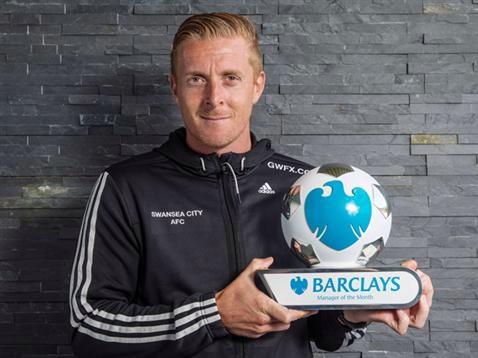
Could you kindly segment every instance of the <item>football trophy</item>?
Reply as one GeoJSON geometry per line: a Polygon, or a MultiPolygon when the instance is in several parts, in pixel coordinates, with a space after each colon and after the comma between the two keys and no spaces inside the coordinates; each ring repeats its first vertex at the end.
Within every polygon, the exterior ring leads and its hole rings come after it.
{"type": "Polygon", "coordinates": [[[421,281],[415,272],[404,267],[386,268],[369,268],[365,267],[385,246],[391,230],[392,214],[390,204],[382,187],[373,177],[358,168],[346,164],[330,163],[313,169],[303,175],[293,184],[283,200],[281,220],[284,237],[291,250],[307,267],[303,269],[279,269],[261,270],[257,273],[268,294],[279,303],[288,307],[300,309],[354,309],[397,308],[410,307],[417,302],[421,294],[421,281]]]}

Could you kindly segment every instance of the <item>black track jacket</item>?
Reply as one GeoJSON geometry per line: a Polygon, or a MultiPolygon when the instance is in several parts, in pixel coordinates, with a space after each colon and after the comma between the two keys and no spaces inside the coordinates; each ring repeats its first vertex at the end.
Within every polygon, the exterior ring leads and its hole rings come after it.
{"type": "Polygon", "coordinates": [[[98,178],[86,207],[73,266],[70,287],[70,320],[73,327],[72,346],[77,357],[133,357],[137,358],[192,357],[312,357],[309,341],[315,341],[321,349],[335,350],[364,335],[364,330],[349,330],[336,321],[337,311],[323,311],[314,316],[293,322],[289,330],[265,335],[258,339],[249,339],[230,334],[223,326],[213,294],[225,287],[256,257],[274,256],[274,268],[304,267],[292,253],[283,238],[280,224],[281,201],[291,184],[311,166],[274,152],[268,139],[257,141],[252,133],[253,148],[248,152],[240,154],[202,155],[191,150],[185,143],[185,129],[181,128],[171,134],[169,140],[157,149],[110,166],[98,178]]]}

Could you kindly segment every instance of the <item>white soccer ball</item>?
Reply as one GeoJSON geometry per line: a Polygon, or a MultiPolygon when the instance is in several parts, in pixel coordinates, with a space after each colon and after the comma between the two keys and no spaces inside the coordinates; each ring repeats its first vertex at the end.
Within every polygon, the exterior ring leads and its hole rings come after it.
{"type": "Polygon", "coordinates": [[[337,163],[329,163],[313,169],[303,175],[293,184],[283,200],[281,220],[283,233],[288,245],[299,258],[310,266],[322,268],[351,268],[364,266],[379,253],[386,243],[390,234],[392,218],[391,207],[382,187],[372,176],[357,168],[349,165],[337,163]]]}

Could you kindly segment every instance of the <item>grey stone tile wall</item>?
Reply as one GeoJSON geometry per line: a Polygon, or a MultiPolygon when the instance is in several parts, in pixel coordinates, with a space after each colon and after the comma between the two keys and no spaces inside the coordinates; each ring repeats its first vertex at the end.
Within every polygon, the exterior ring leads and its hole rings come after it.
{"type": "Polygon", "coordinates": [[[70,270],[83,210],[95,177],[108,164],[151,149],[164,141],[168,133],[181,124],[180,116],[168,92],[169,48],[177,27],[190,13],[230,11],[247,15],[258,26],[268,83],[265,94],[254,110],[252,126],[260,137],[270,137],[279,151],[315,164],[341,161],[355,165],[376,176],[391,196],[395,217],[389,245],[376,262],[381,265],[396,265],[404,258],[415,257],[435,283],[436,295],[429,321],[423,330],[410,330],[406,336],[398,336],[382,325],[372,324],[365,339],[337,353],[315,352],[316,357],[345,358],[415,357],[419,358],[478,357],[478,0],[255,0],[183,1],[161,0],[1,0],[0,4],[0,357],[70,357],[67,295],[70,270]]]}

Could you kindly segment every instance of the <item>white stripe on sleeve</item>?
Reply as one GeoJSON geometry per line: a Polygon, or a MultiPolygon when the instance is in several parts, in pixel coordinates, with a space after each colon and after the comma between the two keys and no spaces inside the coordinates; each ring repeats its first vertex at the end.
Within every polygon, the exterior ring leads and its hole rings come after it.
{"type": "Polygon", "coordinates": [[[214,298],[203,301],[189,303],[179,307],[170,312],[157,314],[128,316],[129,315],[111,313],[104,310],[93,309],[87,299],[92,277],[92,269],[98,211],[102,196],[109,174],[105,172],[97,179],[88,202],[83,220],[72,270],[70,286],[70,308],[71,312],[70,321],[72,326],[79,329],[79,331],[97,339],[110,342],[131,343],[142,343],[167,340],[176,340],[184,337],[198,330],[203,326],[221,319],[218,313],[214,298]],[[156,335],[136,336],[140,334],[149,334],[157,332],[164,332],[156,335]],[[136,325],[142,322],[152,322],[148,325],[136,325]],[[131,337],[125,336],[117,336],[117,334],[136,335],[131,337]],[[175,319],[178,315],[184,314],[181,318],[175,319]],[[86,324],[95,330],[86,327],[81,323],[86,324]],[[163,319],[169,321],[160,323],[163,319]],[[86,312],[84,315],[80,307],[86,312]],[[84,275],[86,280],[82,283],[84,275]],[[80,291],[80,299],[77,298],[80,291]],[[76,277],[76,284],[73,283],[76,277]]]}

